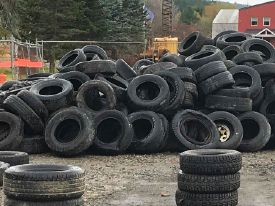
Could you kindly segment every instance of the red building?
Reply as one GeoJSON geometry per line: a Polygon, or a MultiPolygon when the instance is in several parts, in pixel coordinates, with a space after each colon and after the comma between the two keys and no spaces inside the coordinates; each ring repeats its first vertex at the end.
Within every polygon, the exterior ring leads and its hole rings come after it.
{"type": "Polygon", "coordinates": [[[249,33],[256,37],[265,39],[266,40],[270,42],[275,46],[275,1],[270,1],[272,2],[268,2],[248,7],[240,9],[239,12],[239,16],[238,29],[240,32],[244,32],[249,33]]]}

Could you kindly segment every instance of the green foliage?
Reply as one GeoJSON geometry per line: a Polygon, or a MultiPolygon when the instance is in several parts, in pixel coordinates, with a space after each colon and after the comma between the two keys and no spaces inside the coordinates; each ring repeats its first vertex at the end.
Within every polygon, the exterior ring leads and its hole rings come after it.
{"type": "Polygon", "coordinates": [[[17,35],[18,34],[17,27],[18,19],[16,13],[15,7],[16,3],[16,0],[0,0],[0,35],[3,36],[7,36],[11,34],[9,33],[14,33],[12,34],[17,35]]]}

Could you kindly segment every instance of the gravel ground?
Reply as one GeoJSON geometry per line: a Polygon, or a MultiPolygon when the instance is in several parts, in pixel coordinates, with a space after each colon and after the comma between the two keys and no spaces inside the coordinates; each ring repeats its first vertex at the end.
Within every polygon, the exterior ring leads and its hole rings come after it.
{"type": "MultiPolygon", "coordinates": [[[[118,206],[137,206],[141,205],[150,206],[175,206],[174,196],[177,186],[176,182],[177,172],[179,168],[178,154],[164,153],[166,154],[142,155],[144,156],[137,155],[107,156],[84,156],[76,158],[65,159],[56,157],[51,155],[31,155],[31,163],[58,163],[76,165],[80,166],[86,170],[86,185],[85,200],[87,206],[106,206],[111,205],[118,206]]],[[[275,206],[275,151],[265,151],[263,152],[243,155],[243,168],[241,172],[242,178],[241,187],[239,191],[239,206],[275,206]]]]}

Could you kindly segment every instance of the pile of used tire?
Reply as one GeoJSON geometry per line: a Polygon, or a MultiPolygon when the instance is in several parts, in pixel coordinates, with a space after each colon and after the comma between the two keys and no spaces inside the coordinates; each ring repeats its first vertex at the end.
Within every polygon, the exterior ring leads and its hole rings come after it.
{"type": "Polygon", "coordinates": [[[6,82],[0,89],[0,98],[2,110],[0,114],[0,150],[17,150],[32,153],[42,153],[50,150],[59,155],[71,156],[87,152],[106,154],[118,154],[127,152],[138,153],[150,153],[166,151],[182,151],[186,149],[237,149],[243,151],[257,151],[274,142],[272,131],[275,127],[275,51],[272,45],[265,40],[252,38],[250,34],[228,31],[220,34],[214,39],[207,38],[198,32],[191,33],[181,44],[179,48],[179,55],[166,54],[156,63],[146,59],[139,60],[132,68],[124,60],[120,59],[116,61],[109,60],[105,51],[99,47],[92,44],[81,49],[76,49],[66,54],[60,61],[58,68],[59,72],[55,74],[35,74],[24,80],[6,82]]]}
{"type": "Polygon", "coordinates": [[[84,172],[80,167],[64,165],[36,164],[37,165],[29,164],[24,165],[14,166],[6,170],[4,174],[4,181],[3,190],[6,197],[4,201],[4,206],[29,205],[41,206],[48,205],[54,205],[83,206],[84,204],[83,196],[85,188],[85,176],[84,172]]]}
{"type": "Polygon", "coordinates": [[[181,169],[178,174],[178,189],[176,193],[176,200],[177,206],[189,206],[212,205],[227,205],[234,206],[238,205],[238,190],[240,186],[240,174],[239,172],[242,166],[242,162],[241,153],[233,150],[209,149],[203,149],[199,150],[190,150],[180,154],[180,167],[181,169]]]}

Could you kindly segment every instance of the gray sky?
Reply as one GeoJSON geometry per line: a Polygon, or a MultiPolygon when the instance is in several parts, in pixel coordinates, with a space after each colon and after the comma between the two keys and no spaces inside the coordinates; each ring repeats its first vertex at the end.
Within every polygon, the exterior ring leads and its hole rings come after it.
{"type": "Polygon", "coordinates": [[[225,0],[232,3],[238,2],[237,3],[248,5],[246,4],[250,5],[253,5],[263,3],[270,1],[273,1],[271,0],[225,0]]]}

